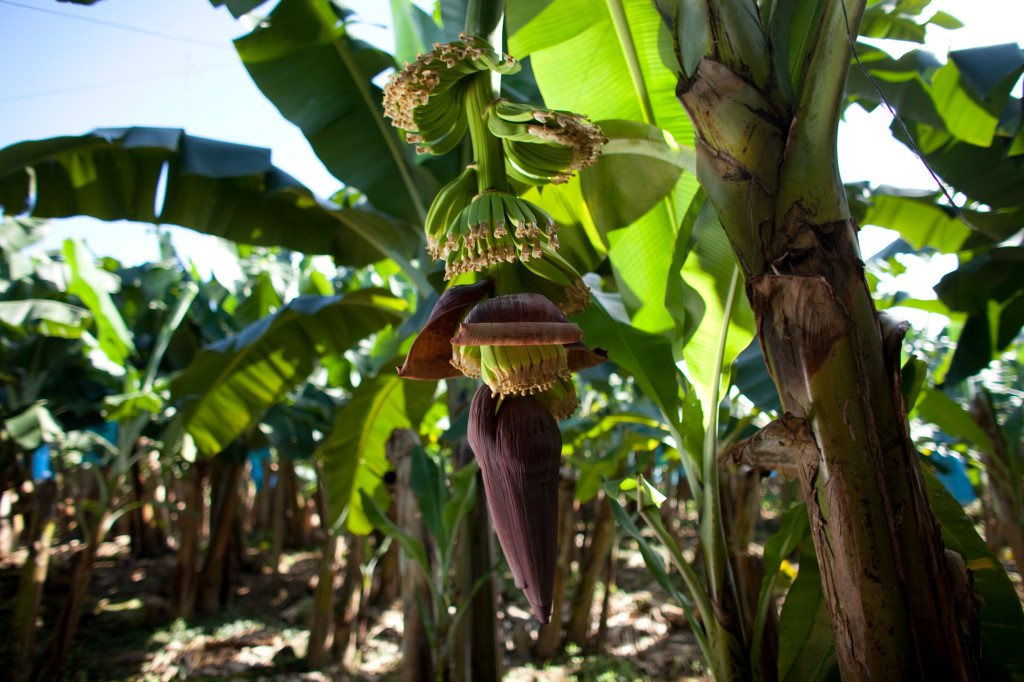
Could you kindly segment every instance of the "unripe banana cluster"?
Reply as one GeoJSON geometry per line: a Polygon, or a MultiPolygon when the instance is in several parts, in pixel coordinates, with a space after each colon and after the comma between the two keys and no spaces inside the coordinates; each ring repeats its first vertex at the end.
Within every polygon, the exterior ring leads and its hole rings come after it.
{"type": "Polygon", "coordinates": [[[408,142],[416,144],[418,153],[444,154],[456,147],[463,139],[468,125],[467,110],[464,102],[467,83],[466,76],[483,71],[491,71],[503,74],[516,73],[522,66],[511,56],[497,53],[483,40],[462,33],[459,41],[448,44],[435,43],[433,51],[420,55],[412,64],[406,63],[403,70],[395,73],[384,88],[384,115],[392,119],[393,125],[406,131],[408,142]]]}
{"type": "Polygon", "coordinates": [[[511,192],[505,177],[532,186],[564,182],[575,172],[594,163],[607,140],[599,128],[581,115],[500,100],[479,102],[481,79],[465,77],[485,71],[513,74],[520,66],[512,57],[494,52],[485,41],[461,34],[461,41],[445,45],[435,44],[433,51],[422,56],[393,76],[385,88],[385,111],[396,126],[408,131],[407,140],[418,145],[418,152],[444,153],[453,149],[470,129],[478,159],[439,192],[426,215],[425,226],[428,253],[435,259],[445,261],[445,280],[505,263],[520,263],[519,281],[525,289],[544,294],[567,315],[583,311],[589,302],[589,290],[574,267],[556,253],[559,247],[556,222],[543,209],[511,192]],[[505,169],[498,181],[493,174],[495,167],[505,169]]]}
{"type": "Polygon", "coordinates": [[[526,288],[543,294],[553,301],[568,315],[584,310],[589,300],[589,291],[573,266],[558,254],[558,226],[549,214],[538,206],[508,192],[493,190],[477,193],[477,174],[475,166],[470,166],[438,193],[426,217],[427,252],[434,258],[445,261],[445,280],[467,272],[480,271],[500,263],[521,262],[525,267],[518,277],[526,288]]]}
{"type": "Polygon", "coordinates": [[[426,219],[427,249],[433,258],[446,261],[445,280],[467,272],[479,271],[498,263],[519,261],[525,263],[558,249],[557,227],[552,217],[539,207],[508,192],[492,190],[476,193],[476,174],[473,167],[469,167],[452,182],[441,190],[431,206],[426,219]]]}
{"type": "Polygon", "coordinates": [[[568,181],[575,172],[595,163],[602,147],[607,141],[599,127],[591,123],[583,116],[575,113],[538,108],[531,105],[498,100],[487,109],[487,121],[489,132],[502,139],[508,174],[516,180],[531,185],[558,184],[568,181]]]}

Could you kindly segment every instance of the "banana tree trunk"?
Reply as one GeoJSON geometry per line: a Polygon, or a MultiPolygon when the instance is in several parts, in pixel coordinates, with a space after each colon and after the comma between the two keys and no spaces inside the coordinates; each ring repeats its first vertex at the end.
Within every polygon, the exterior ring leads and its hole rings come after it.
{"type": "Polygon", "coordinates": [[[609,556],[613,535],[611,507],[607,499],[602,496],[598,502],[599,509],[590,543],[582,562],[580,579],[572,603],[570,621],[566,629],[566,641],[577,643],[585,651],[590,649],[591,611],[597,579],[609,556]]]}
{"type": "Polygon", "coordinates": [[[566,478],[559,481],[559,507],[558,550],[553,598],[552,619],[550,623],[543,625],[539,628],[537,642],[534,648],[534,654],[541,661],[549,660],[561,651],[563,631],[563,606],[565,598],[567,580],[570,570],[573,545],[573,532],[575,520],[574,507],[575,482],[571,479],[566,478]]]}
{"type": "MultiPolygon", "coordinates": [[[[502,650],[499,644],[496,587],[494,579],[489,577],[473,596],[461,623],[453,635],[451,680],[502,679],[502,650]]],[[[487,513],[470,513],[462,521],[456,570],[457,589],[462,598],[472,593],[474,584],[489,571],[494,561],[489,519],[487,513]]],[[[467,441],[461,440],[454,446],[455,466],[460,468],[473,460],[473,454],[467,441]]],[[[477,511],[487,509],[482,475],[477,471],[477,499],[474,504],[477,511]]]]}
{"type": "Polygon", "coordinates": [[[70,654],[83,608],[88,596],[88,591],[92,580],[97,552],[104,539],[104,533],[110,514],[109,507],[104,507],[95,521],[95,529],[85,547],[74,558],[68,594],[55,626],[53,636],[47,653],[35,678],[39,680],[58,680],[70,654]]]}
{"type": "Polygon", "coordinates": [[[755,314],[758,335],[785,411],[804,420],[813,447],[797,463],[810,517],[843,680],[977,679],[979,664],[978,643],[970,634],[977,621],[968,575],[944,554],[938,526],[929,507],[900,392],[899,351],[904,327],[885,324],[874,309],[837,165],[836,134],[852,46],[865,1],[819,1],[820,12],[794,79],[785,60],[773,60],[759,18],[735,0],[707,1],[708,53],[685,67],[676,92],[696,129],[697,175],[729,237],[746,279],[746,292],[755,314]],[[787,95],[778,84],[794,85],[787,95]]]}
{"type": "Polygon", "coordinates": [[[57,517],[56,503],[57,487],[53,479],[43,481],[36,492],[36,502],[31,524],[29,550],[28,556],[23,566],[8,630],[5,646],[5,656],[10,666],[6,674],[17,682],[28,679],[35,644],[36,622],[44,586],[46,582],[57,517]]]}

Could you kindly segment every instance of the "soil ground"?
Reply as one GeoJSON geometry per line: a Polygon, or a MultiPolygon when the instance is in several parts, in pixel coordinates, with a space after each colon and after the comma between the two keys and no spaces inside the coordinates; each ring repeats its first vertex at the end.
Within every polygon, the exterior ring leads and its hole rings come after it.
{"type": "MultiPolygon", "coordinates": [[[[166,613],[175,560],[173,554],[157,559],[141,560],[130,557],[125,536],[101,546],[91,592],[93,597],[83,616],[73,657],[63,679],[84,682],[248,679],[259,680],[350,680],[385,681],[397,679],[401,661],[402,614],[400,601],[369,609],[364,639],[350,671],[337,666],[320,671],[308,671],[303,660],[308,638],[308,623],[318,552],[299,552],[282,556],[280,581],[275,589],[269,571],[237,574],[228,608],[221,612],[172,621],[166,613]]],[[[539,629],[520,593],[510,585],[500,586],[499,615],[505,643],[504,662],[505,680],[652,680],[702,679],[699,649],[679,607],[668,603],[628,538],[619,552],[616,588],[610,596],[607,634],[600,652],[586,654],[573,646],[552,662],[536,663],[529,652],[539,629]]],[[[41,638],[55,619],[67,588],[68,562],[74,548],[64,544],[56,549],[41,613],[41,638]]],[[[0,560],[0,620],[6,621],[24,554],[22,550],[0,560]]],[[[594,597],[595,620],[604,595],[602,586],[594,597]]]]}

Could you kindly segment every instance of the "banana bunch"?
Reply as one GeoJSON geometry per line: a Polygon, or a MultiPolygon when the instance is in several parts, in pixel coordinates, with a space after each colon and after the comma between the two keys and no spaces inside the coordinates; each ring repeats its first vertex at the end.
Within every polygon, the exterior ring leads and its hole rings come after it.
{"type": "Polygon", "coordinates": [[[478,180],[475,164],[465,167],[462,173],[440,190],[429,208],[425,221],[425,227],[428,253],[436,260],[445,260],[448,254],[459,247],[455,236],[448,228],[457,223],[463,210],[470,206],[478,187],[478,180]]]}
{"type": "Polygon", "coordinates": [[[565,182],[577,171],[595,163],[602,147],[607,141],[599,127],[588,122],[585,117],[574,113],[544,109],[530,105],[498,100],[487,109],[487,126],[492,135],[501,138],[506,159],[506,170],[510,177],[524,183],[536,186],[552,183],[556,184],[565,182]]]}
{"type": "Polygon", "coordinates": [[[454,148],[464,137],[468,123],[465,101],[466,76],[483,71],[491,71],[503,74],[514,73],[520,69],[520,64],[510,56],[497,53],[484,40],[461,34],[460,40],[449,44],[435,43],[432,51],[421,55],[412,63],[392,75],[384,89],[384,102],[385,116],[391,118],[393,125],[406,131],[408,141],[417,145],[417,153],[443,154],[454,148]]]}
{"type": "Polygon", "coordinates": [[[508,395],[529,395],[546,391],[562,381],[572,383],[564,347],[560,344],[547,344],[543,345],[480,345],[480,377],[495,393],[504,397],[508,395]]]}
{"type": "Polygon", "coordinates": [[[443,209],[439,208],[433,222],[428,214],[428,249],[435,258],[445,260],[446,280],[467,272],[479,271],[498,263],[527,262],[544,257],[545,252],[553,254],[558,247],[557,226],[551,216],[539,207],[508,192],[497,190],[487,190],[472,197],[471,201],[456,213],[457,198],[445,213],[443,235],[437,231],[443,209]]]}
{"type": "Polygon", "coordinates": [[[541,257],[522,262],[523,267],[518,272],[519,281],[525,290],[543,294],[556,305],[566,316],[585,311],[590,299],[590,290],[575,267],[546,244],[541,244],[541,257]]]}

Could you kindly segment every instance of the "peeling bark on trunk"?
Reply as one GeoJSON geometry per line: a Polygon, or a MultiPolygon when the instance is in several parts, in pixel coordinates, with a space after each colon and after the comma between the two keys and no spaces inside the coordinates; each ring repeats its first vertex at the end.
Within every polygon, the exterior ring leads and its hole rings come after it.
{"type": "Polygon", "coordinates": [[[886,329],[871,300],[856,240],[857,226],[850,216],[835,161],[835,136],[846,69],[850,59],[845,23],[856,28],[864,3],[853,3],[850,9],[829,5],[822,20],[822,46],[807,69],[813,74],[796,102],[786,106],[771,84],[757,86],[721,62],[705,56],[689,78],[681,78],[676,92],[696,129],[697,174],[728,235],[746,279],[746,293],[754,311],[758,336],[786,412],[803,419],[817,448],[798,450],[797,465],[811,520],[843,680],[977,679],[980,653],[970,625],[976,610],[966,576],[948,561],[927,498],[900,393],[899,368],[900,329],[886,329]]]}

